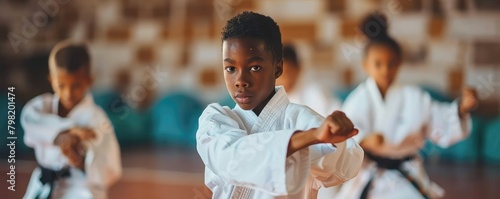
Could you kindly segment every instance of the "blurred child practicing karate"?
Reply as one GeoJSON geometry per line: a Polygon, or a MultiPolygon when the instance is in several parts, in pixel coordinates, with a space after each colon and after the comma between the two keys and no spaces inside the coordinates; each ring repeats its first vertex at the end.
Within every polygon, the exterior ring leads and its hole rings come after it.
{"type": "Polygon", "coordinates": [[[422,160],[418,153],[427,139],[442,147],[447,147],[454,144],[467,137],[470,132],[471,124],[469,113],[478,103],[475,93],[471,88],[464,90],[462,97],[451,104],[433,101],[429,94],[415,86],[404,85],[395,81],[402,62],[402,54],[400,45],[387,34],[387,21],[384,15],[376,13],[367,17],[361,25],[361,30],[365,33],[369,40],[364,52],[364,69],[369,75],[368,79],[359,85],[347,98],[342,109],[359,129],[359,134],[354,137],[365,151],[365,160],[361,171],[357,177],[342,185],[337,193],[328,194],[321,192],[321,198],[356,199],[407,199],[438,198],[443,196],[444,191],[434,183],[430,181],[424,169],[422,160]]]}
{"type": "Polygon", "coordinates": [[[46,93],[36,97],[27,103],[21,114],[21,122],[25,132],[24,140],[26,145],[34,149],[38,166],[33,172],[24,199],[107,199],[107,189],[121,177],[121,163],[119,147],[112,126],[103,110],[94,103],[92,96],[88,91],[92,83],[90,60],[86,45],[65,41],[56,45],[51,52],[49,59],[49,80],[55,94],[46,93]]]}

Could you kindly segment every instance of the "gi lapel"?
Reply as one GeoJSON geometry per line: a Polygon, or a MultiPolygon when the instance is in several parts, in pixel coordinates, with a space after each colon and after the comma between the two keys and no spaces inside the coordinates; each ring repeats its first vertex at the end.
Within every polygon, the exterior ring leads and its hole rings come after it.
{"type": "MultiPolygon", "coordinates": [[[[290,102],[287,97],[285,90],[281,87],[276,87],[276,92],[275,94],[264,108],[253,125],[249,134],[259,133],[259,142],[269,142],[272,135],[269,133],[261,133],[274,130],[273,128],[275,123],[286,110],[286,108],[290,102]]],[[[237,186],[232,191],[231,199],[245,199],[249,198],[253,191],[249,188],[237,186]]],[[[255,147],[258,149],[260,147],[255,147]]]]}

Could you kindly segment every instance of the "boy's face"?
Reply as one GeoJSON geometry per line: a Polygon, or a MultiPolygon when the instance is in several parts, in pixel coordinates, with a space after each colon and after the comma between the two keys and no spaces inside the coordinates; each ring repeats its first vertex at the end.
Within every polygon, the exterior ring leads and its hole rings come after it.
{"type": "Polygon", "coordinates": [[[60,103],[66,110],[70,110],[76,106],[84,97],[92,82],[88,69],[82,67],[76,71],[69,73],[66,69],[62,69],[57,67],[52,67],[50,73],[49,80],[54,91],[60,98],[60,103]]]}
{"type": "Polygon", "coordinates": [[[227,89],[234,101],[244,110],[253,110],[259,112],[264,108],[275,88],[275,80],[281,75],[283,68],[282,61],[276,61],[270,51],[266,49],[265,43],[259,39],[247,37],[241,38],[230,38],[224,41],[222,46],[223,52],[223,61],[224,77],[227,89]],[[257,111],[253,109],[259,109],[257,111]]]}
{"type": "Polygon", "coordinates": [[[287,92],[292,92],[295,87],[297,82],[299,78],[300,70],[299,66],[295,62],[284,59],[283,66],[284,70],[282,75],[277,79],[276,84],[279,85],[283,85],[287,92]]]}
{"type": "Polygon", "coordinates": [[[386,90],[395,80],[400,67],[401,61],[395,53],[389,48],[382,45],[374,45],[369,48],[366,56],[364,62],[364,66],[365,70],[376,82],[378,86],[386,90]]]}

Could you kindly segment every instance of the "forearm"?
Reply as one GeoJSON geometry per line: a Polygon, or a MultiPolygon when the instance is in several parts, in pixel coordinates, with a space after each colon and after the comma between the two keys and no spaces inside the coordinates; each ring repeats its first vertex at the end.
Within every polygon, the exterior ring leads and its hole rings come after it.
{"type": "Polygon", "coordinates": [[[383,143],[378,143],[374,144],[363,141],[360,144],[360,145],[364,151],[380,156],[388,156],[389,154],[387,149],[385,148],[383,143]]]}
{"type": "Polygon", "coordinates": [[[361,145],[362,148],[366,151],[375,155],[385,157],[393,157],[398,156],[400,155],[398,150],[394,147],[386,144],[381,144],[377,146],[367,146],[361,145]]]}
{"type": "Polygon", "coordinates": [[[305,131],[298,131],[293,134],[290,139],[287,150],[287,157],[298,151],[311,145],[320,143],[316,137],[313,132],[317,129],[315,128],[305,131]]]}
{"type": "Polygon", "coordinates": [[[381,133],[375,132],[368,136],[362,141],[361,141],[359,145],[367,152],[378,156],[386,157],[390,157],[397,156],[399,152],[399,149],[395,146],[390,145],[386,143],[384,138],[381,133]]]}
{"type": "Polygon", "coordinates": [[[415,153],[418,152],[419,147],[418,147],[416,143],[414,146],[398,146],[389,144],[384,142],[373,145],[362,143],[361,142],[360,145],[366,152],[382,157],[391,158],[401,158],[415,153]]]}

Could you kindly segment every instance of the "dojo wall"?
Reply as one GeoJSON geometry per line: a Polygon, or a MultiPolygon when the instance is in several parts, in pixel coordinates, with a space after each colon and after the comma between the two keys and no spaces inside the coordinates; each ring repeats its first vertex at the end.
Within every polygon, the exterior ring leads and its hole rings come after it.
{"type": "Polygon", "coordinates": [[[95,89],[110,89],[117,70],[124,69],[132,72],[133,86],[141,85],[147,66],[157,66],[168,75],[155,90],[156,97],[173,90],[184,89],[202,93],[200,99],[207,102],[215,100],[225,92],[220,67],[220,33],[222,25],[228,17],[243,10],[252,10],[272,16],[280,25],[284,41],[296,44],[305,67],[319,76],[318,80],[323,82],[334,91],[352,86],[366,78],[361,66],[363,40],[357,26],[361,18],[374,10],[380,10],[389,16],[390,22],[389,31],[405,49],[405,61],[399,78],[404,82],[419,84],[431,87],[444,94],[456,95],[464,84],[477,87],[483,99],[498,107],[496,102],[500,97],[500,55],[500,3],[483,0],[472,1],[468,0],[443,1],[431,0],[396,1],[380,0],[323,1],[319,0],[259,0],[253,1],[231,0],[188,0],[164,0],[130,1],[125,0],[89,1],[60,1],[50,0],[28,1],[0,1],[0,36],[3,78],[23,89],[24,100],[51,88],[37,72],[27,73],[26,71],[43,71],[43,59],[35,61],[36,65],[26,63],[29,58],[46,55],[55,42],[67,38],[88,40],[92,52],[94,71],[96,79],[95,89]],[[37,30],[35,34],[22,30],[26,23],[24,18],[34,24],[37,30]],[[10,34],[21,36],[26,42],[13,47],[10,34]]]}

